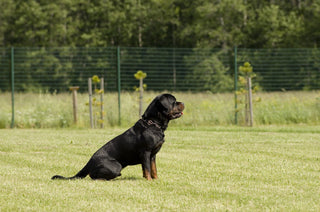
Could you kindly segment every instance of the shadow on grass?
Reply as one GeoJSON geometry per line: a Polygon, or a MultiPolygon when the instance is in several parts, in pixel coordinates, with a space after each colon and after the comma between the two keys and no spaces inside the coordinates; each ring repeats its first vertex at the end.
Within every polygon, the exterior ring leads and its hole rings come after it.
{"type": "Polygon", "coordinates": [[[119,177],[112,180],[113,181],[134,181],[141,180],[139,181],[144,180],[145,180],[145,179],[141,177],[131,176],[127,176],[123,177],[119,177]]]}

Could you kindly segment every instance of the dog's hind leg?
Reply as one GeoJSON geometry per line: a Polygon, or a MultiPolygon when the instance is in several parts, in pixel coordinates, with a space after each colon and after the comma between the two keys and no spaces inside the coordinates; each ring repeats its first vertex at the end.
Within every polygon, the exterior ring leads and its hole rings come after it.
{"type": "Polygon", "coordinates": [[[96,180],[100,179],[101,180],[110,180],[115,178],[122,175],[121,174],[122,167],[120,163],[116,161],[111,161],[107,160],[109,161],[104,161],[103,163],[92,170],[91,171],[89,174],[92,179],[96,180]]]}

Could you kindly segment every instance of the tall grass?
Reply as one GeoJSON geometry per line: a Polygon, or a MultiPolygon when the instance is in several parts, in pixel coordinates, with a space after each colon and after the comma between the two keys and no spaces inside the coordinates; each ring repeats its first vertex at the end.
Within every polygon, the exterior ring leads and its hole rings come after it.
{"type": "MultiPolygon", "coordinates": [[[[295,124],[299,123],[308,124],[320,124],[320,92],[279,92],[277,93],[261,93],[255,94],[255,98],[260,98],[262,101],[254,103],[254,123],[257,125],[286,124],[295,124]]],[[[15,126],[18,128],[52,128],[75,127],[73,123],[72,102],[71,94],[67,93],[63,94],[36,93],[19,93],[15,95],[15,126]]],[[[183,117],[173,122],[172,125],[191,126],[227,125],[234,124],[234,95],[230,93],[223,94],[201,93],[187,93],[173,92],[178,100],[185,102],[186,108],[183,117]]],[[[121,126],[130,126],[139,118],[138,111],[138,93],[128,92],[121,93],[121,126]]],[[[105,121],[105,126],[114,126],[118,124],[118,98],[117,93],[106,93],[104,97],[105,121]]],[[[2,93],[0,96],[0,128],[9,128],[11,120],[11,98],[9,93],[2,93]]],[[[78,123],[76,127],[90,127],[89,123],[88,94],[78,94],[78,123]]],[[[145,109],[155,96],[159,94],[154,92],[146,92],[144,95],[144,107],[145,109]]],[[[239,105],[240,110],[238,114],[240,126],[244,123],[243,106],[239,105]]]]}
{"type": "Polygon", "coordinates": [[[295,124],[299,123],[312,124],[320,124],[320,92],[287,92],[285,93],[269,93],[257,94],[257,96],[261,97],[262,101],[255,104],[254,113],[255,111],[255,122],[258,124],[295,124]]]}

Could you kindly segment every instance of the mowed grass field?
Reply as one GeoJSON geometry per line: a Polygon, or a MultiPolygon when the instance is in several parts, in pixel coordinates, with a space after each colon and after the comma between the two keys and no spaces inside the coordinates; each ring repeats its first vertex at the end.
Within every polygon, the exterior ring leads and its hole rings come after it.
{"type": "Polygon", "coordinates": [[[177,127],[173,125],[166,132],[166,141],[157,158],[158,171],[159,179],[149,182],[142,178],[141,166],[128,167],[122,171],[122,176],[111,181],[93,181],[88,177],[82,180],[66,181],[50,181],[51,176],[57,174],[72,176],[83,167],[93,153],[110,139],[123,132],[127,128],[110,128],[102,130],[68,129],[16,129],[12,130],[4,129],[0,130],[0,189],[0,211],[320,211],[320,127],[299,125],[291,126],[263,126],[251,128],[237,127],[177,127]]]}

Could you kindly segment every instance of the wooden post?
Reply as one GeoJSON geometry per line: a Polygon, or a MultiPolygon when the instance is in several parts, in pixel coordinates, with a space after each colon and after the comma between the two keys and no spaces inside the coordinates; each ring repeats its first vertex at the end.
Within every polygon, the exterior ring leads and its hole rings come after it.
{"type": "Polygon", "coordinates": [[[252,92],[251,77],[249,77],[247,78],[248,90],[248,98],[249,112],[250,116],[248,117],[250,117],[249,122],[249,126],[251,126],[252,128],[253,124],[253,112],[252,97],[252,92]]]}
{"type": "Polygon", "coordinates": [[[104,128],[104,103],[103,99],[104,93],[104,78],[101,78],[100,81],[100,89],[101,91],[100,96],[101,112],[101,128],[104,128]]]}
{"type": "Polygon", "coordinates": [[[247,125],[248,127],[249,123],[249,92],[248,81],[249,77],[246,77],[246,83],[245,87],[246,86],[245,101],[245,125],[247,125]]]}
{"type": "Polygon", "coordinates": [[[139,118],[141,118],[142,114],[142,110],[143,96],[143,78],[140,78],[139,82],[140,81],[139,89],[140,93],[139,102],[139,118]]]}
{"type": "Polygon", "coordinates": [[[77,124],[77,110],[78,106],[77,101],[77,91],[79,88],[79,86],[73,86],[75,87],[70,87],[68,88],[72,91],[73,107],[74,123],[75,124],[77,124]]]}
{"type": "Polygon", "coordinates": [[[143,94],[143,79],[146,78],[147,74],[140,70],[135,74],[134,73],[134,77],[139,80],[139,89],[140,93],[139,102],[139,118],[141,118],[142,114],[142,110],[143,94]]]}
{"type": "Polygon", "coordinates": [[[15,89],[14,81],[15,83],[15,79],[14,75],[15,76],[14,72],[15,68],[14,67],[15,63],[14,61],[15,57],[13,56],[15,56],[14,51],[14,47],[11,47],[11,101],[12,105],[11,105],[12,110],[11,123],[10,127],[13,128],[14,128],[15,124],[14,125],[15,119],[15,99],[14,97],[15,91],[14,87],[15,89]]]}
{"type": "Polygon", "coordinates": [[[89,106],[90,122],[91,128],[94,128],[93,121],[93,117],[92,102],[92,79],[90,78],[88,78],[88,84],[89,100],[89,106]]]}

